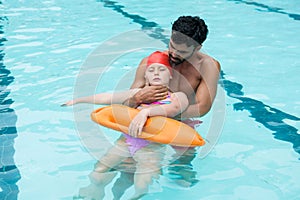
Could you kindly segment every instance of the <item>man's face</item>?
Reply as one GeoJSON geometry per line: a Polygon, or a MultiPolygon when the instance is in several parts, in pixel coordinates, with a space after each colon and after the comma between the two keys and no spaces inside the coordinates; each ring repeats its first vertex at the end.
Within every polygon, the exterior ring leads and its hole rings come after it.
{"type": "Polygon", "coordinates": [[[188,46],[185,44],[177,44],[170,40],[169,45],[169,61],[172,66],[181,64],[182,63],[186,60],[192,56],[195,50],[195,48],[193,45],[189,46],[188,46]]]}

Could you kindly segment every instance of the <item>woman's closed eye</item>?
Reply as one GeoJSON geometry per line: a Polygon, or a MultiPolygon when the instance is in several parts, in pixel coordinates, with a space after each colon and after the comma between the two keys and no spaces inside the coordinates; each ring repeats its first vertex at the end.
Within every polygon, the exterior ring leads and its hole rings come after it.
{"type": "Polygon", "coordinates": [[[149,67],[148,70],[150,72],[154,72],[154,68],[153,67],[149,67]]]}
{"type": "Polygon", "coordinates": [[[167,69],[164,67],[160,67],[159,70],[161,71],[165,71],[167,69]]]}

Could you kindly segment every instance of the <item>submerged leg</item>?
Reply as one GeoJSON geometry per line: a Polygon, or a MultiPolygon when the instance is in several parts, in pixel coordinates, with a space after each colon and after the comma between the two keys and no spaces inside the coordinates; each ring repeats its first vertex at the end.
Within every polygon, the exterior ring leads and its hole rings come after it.
{"type": "Polygon", "coordinates": [[[105,186],[109,184],[114,178],[116,176],[117,172],[113,171],[111,171],[111,169],[120,163],[130,155],[126,144],[123,139],[119,139],[112,148],[110,148],[102,158],[95,164],[94,169],[89,175],[90,182],[92,182],[87,186],[79,189],[79,196],[84,198],[85,199],[92,199],[99,200],[104,198],[105,194],[105,186]]]}
{"type": "Polygon", "coordinates": [[[105,194],[105,186],[109,184],[114,178],[116,176],[117,172],[107,172],[103,173],[98,173],[98,175],[97,175],[100,181],[97,184],[93,183],[85,187],[79,189],[79,197],[81,197],[85,199],[101,200],[104,198],[105,194]]]}
{"type": "Polygon", "coordinates": [[[130,172],[128,172],[122,171],[120,176],[115,182],[113,186],[112,190],[114,197],[114,199],[118,200],[122,197],[126,190],[134,184],[134,173],[130,172]]]}
{"type": "Polygon", "coordinates": [[[164,145],[156,144],[157,143],[152,143],[136,152],[137,153],[133,156],[137,163],[134,178],[135,194],[130,198],[131,200],[138,199],[147,194],[149,190],[149,186],[153,183],[153,179],[158,179],[161,172],[162,163],[165,153],[166,149],[164,145]]]}
{"type": "Polygon", "coordinates": [[[177,152],[172,156],[176,159],[170,165],[168,169],[169,173],[169,174],[174,181],[179,185],[185,187],[190,187],[194,185],[199,181],[196,177],[197,173],[193,168],[192,163],[191,163],[196,156],[196,149],[194,148],[178,148],[174,147],[174,150],[177,152]]]}
{"type": "Polygon", "coordinates": [[[90,173],[89,177],[92,183],[98,184],[99,181],[100,183],[102,178],[101,174],[99,177],[99,174],[110,171],[112,169],[118,165],[123,161],[129,157],[130,157],[130,152],[129,154],[128,146],[125,141],[125,140],[121,138],[116,141],[115,145],[111,147],[99,161],[95,164],[93,172],[90,173]]]}

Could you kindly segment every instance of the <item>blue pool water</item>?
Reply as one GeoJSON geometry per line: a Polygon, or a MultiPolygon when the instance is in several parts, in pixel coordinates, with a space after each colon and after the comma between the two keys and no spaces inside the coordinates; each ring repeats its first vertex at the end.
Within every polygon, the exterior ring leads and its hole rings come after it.
{"type": "MultiPolygon", "coordinates": [[[[98,157],[102,155],[110,141],[117,137],[118,133],[95,125],[90,121],[88,113],[96,106],[82,105],[73,108],[62,108],[58,105],[75,96],[103,91],[128,88],[133,80],[134,71],[141,58],[157,48],[165,49],[168,41],[171,24],[179,15],[199,15],[205,19],[210,31],[202,50],[220,61],[222,70],[217,99],[212,111],[201,119],[204,123],[196,129],[206,138],[212,137],[210,150],[198,149],[192,162],[193,167],[186,166],[187,172],[194,175],[198,182],[191,187],[179,186],[166,167],[160,179],[151,186],[150,193],[142,199],[228,199],[299,199],[300,179],[300,99],[299,79],[300,67],[300,9],[299,2],[295,0],[289,1],[198,0],[186,2],[162,1],[132,1],[79,0],[75,1],[55,0],[32,1],[22,0],[0,1],[0,192],[0,199],[64,199],[71,199],[78,194],[79,189],[89,184],[88,175],[98,157]],[[221,133],[213,138],[210,134],[215,132],[221,133]],[[99,132],[106,132],[98,137],[93,137],[99,132]]],[[[119,180],[119,174],[105,189],[105,199],[113,199],[114,184],[119,180]]],[[[121,199],[127,199],[134,192],[131,186],[123,195],[121,199]]]]}

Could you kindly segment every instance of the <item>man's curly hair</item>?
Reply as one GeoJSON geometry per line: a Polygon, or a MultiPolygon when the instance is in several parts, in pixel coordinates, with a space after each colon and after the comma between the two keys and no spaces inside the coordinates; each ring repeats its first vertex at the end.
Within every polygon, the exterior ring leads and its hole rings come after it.
{"type": "Polygon", "coordinates": [[[198,45],[195,46],[201,45],[206,39],[208,33],[208,29],[203,19],[202,19],[197,16],[180,16],[172,25],[172,37],[171,35],[172,41],[173,41],[178,44],[186,43],[189,47],[191,44],[195,45],[195,41],[198,45]],[[185,37],[182,36],[184,35],[185,37]]]}

